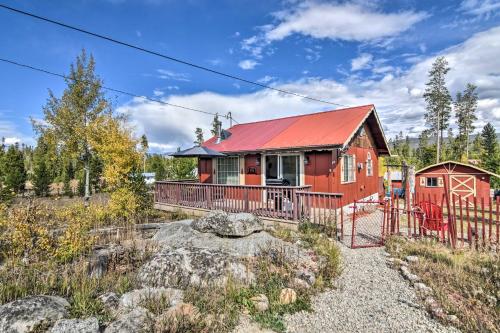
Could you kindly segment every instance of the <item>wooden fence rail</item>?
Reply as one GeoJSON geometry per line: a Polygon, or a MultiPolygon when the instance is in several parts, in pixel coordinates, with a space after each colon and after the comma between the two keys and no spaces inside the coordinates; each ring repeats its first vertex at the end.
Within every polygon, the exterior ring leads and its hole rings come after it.
{"type": "Polygon", "coordinates": [[[212,210],[218,209],[230,212],[250,212],[259,216],[297,221],[307,218],[313,223],[328,224],[336,220],[335,214],[339,206],[341,194],[310,192],[310,186],[271,186],[249,185],[228,185],[170,181],[161,181],[155,183],[155,203],[175,205],[212,210]]]}

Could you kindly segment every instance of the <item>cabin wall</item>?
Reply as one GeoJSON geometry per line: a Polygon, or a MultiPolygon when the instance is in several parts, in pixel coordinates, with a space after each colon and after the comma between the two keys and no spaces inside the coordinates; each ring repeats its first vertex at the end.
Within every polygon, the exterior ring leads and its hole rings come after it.
{"type": "Polygon", "coordinates": [[[378,155],[369,128],[365,126],[365,130],[353,140],[352,144],[346,153],[352,155],[356,156],[356,165],[361,162],[363,166],[359,171],[356,166],[356,181],[344,184],[341,183],[341,160],[337,155],[336,151],[318,151],[306,152],[305,156],[309,163],[305,167],[305,185],[311,185],[314,192],[343,193],[343,202],[350,203],[374,195],[378,198],[379,192],[379,184],[378,155]],[[368,153],[370,153],[372,162],[372,176],[367,176],[366,165],[368,153]]]}
{"type": "MultiPolygon", "coordinates": [[[[450,175],[467,176],[471,176],[475,177],[476,189],[476,196],[479,200],[483,197],[486,203],[490,196],[490,175],[469,167],[460,165],[456,165],[451,171],[443,165],[439,165],[429,169],[425,170],[425,172],[417,173],[415,185],[417,195],[427,199],[430,196],[433,201],[435,197],[440,200],[445,192],[444,187],[444,183],[439,187],[428,187],[422,184],[420,179],[423,178],[433,177],[440,178],[444,175],[448,186],[450,186],[450,175]]],[[[456,189],[467,189],[463,186],[460,186],[456,189]]]]}

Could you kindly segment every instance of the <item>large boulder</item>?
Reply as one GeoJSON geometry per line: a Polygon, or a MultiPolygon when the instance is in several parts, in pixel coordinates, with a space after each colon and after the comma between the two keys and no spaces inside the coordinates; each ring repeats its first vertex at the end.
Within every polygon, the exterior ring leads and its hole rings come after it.
{"type": "Polygon", "coordinates": [[[62,319],[57,321],[51,329],[50,333],[99,333],[99,323],[96,317],[91,317],[86,319],[62,319]]]}
{"type": "Polygon", "coordinates": [[[203,248],[213,250],[220,250],[228,252],[237,257],[252,257],[261,253],[263,249],[268,249],[271,247],[287,251],[280,251],[292,255],[294,260],[297,260],[297,256],[309,260],[309,255],[294,244],[288,243],[274,237],[265,231],[253,233],[245,237],[236,238],[226,237],[220,237],[213,233],[206,233],[195,230],[193,225],[197,222],[190,220],[184,220],[165,224],[152,239],[157,242],[160,246],[170,248],[193,247],[203,248]]]}
{"type": "Polygon", "coordinates": [[[183,297],[183,292],[177,289],[160,287],[161,288],[153,288],[147,287],[140,289],[136,289],[122,295],[119,302],[119,306],[122,308],[133,308],[137,306],[141,305],[145,302],[150,301],[157,302],[168,301],[171,307],[182,301],[183,297]]]}
{"type": "Polygon", "coordinates": [[[252,214],[248,213],[239,213],[231,214],[221,211],[211,211],[205,216],[195,220],[192,226],[195,230],[202,232],[209,232],[214,233],[220,236],[237,237],[244,237],[258,231],[262,231],[264,228],[263,222],[259,218],[252,214]]]}
{"type": "Polygon", "coordinates": [[[5,333],[17,333],[30,332],[35,328],[51,324],[60,319],[65,318],[68,314],[68,309],[70,305],[64,298],[53,296],[33,296],[14,301],[0,306],[0,332],[5,333]]]}
{"type": "Polygon", "coordinates": [[[143,285],[155,287],[166,287],[183,288],[193,285],[200,285],[204,286],[213,284],[218,285],[223,285],[229,276],[242,283],[247,283],[254,280],[254,276],[240,260],[231,253],[220,249],[212,249],[189,246],[178,248],[165,248],[154,255],[152,259],[141,268],[138,274],[139,279],[143,285]]]}
{"type": "Polygon", "coordinates": [[[137,307],[129,312],[125,312],[118,316],[117,320],[116,320],[106,327],[104,333],[128,333],[145,332],[149,332],[152,330],[153,322],[153,315],[149,311],[142,307],[137,307]]]}

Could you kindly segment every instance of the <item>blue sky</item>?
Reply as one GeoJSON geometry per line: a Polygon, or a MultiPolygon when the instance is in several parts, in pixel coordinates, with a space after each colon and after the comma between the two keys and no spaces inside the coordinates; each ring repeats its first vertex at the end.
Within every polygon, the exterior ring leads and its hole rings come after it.
{"type": "MultiPolygon", "coordinates": [[[[416,136],[424,127],[422,94],[430,65],[437,55],[446,55],[452,69],[448,77],[448,86],[453,96],[470,82],[479,86],[478,128],[488,121],[500,128],[500,0],[428,1],[250,1],[96,0],[48,1],[0,0],[4,4],[84,28],[205,66],[291,91],[350,106],[374,103],[389,138],[400,131],[416,136]]],[[[284,95],[181,65],[56,26],[0,9],[0,57],[66,74],[70,65],[83,47],[95,56],[97,71],[107,86],[179,104],[222,114],[231,111],[237,121],[242,122],[327,110],[335,107],[284,95]]],[[[0,62],[0,134],[10,142],[34,143],[29,117],[40,118],[50,88],[59,96],[64,86],[62,80],[0,62]]],[[[154,151],[170,151],[179,146],[186,147],[192,143],[195,127],[203,127],[208,136],[211,116],[176,109],[138,98],[109,94],[117,111],[128,114],[137,136],[146,133],[154,151]]]]}

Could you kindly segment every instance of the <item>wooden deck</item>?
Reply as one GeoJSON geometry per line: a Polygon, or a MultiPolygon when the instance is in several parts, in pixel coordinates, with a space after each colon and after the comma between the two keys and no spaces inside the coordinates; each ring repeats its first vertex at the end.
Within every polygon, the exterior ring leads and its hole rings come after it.
{"type": "Polygon", "coordinates": [[[155,203],[159,205],[168,204],[182,207],[195,208],[207,210],[221,210],[229,212],[247,212],[264,217],[295,221],[299,221],[306,218],[314,223],[330,223],[336,219],[337,211],[341,206],[341,194],[329,193],[310,192],[310,186],[275,186],[241,185],[226,185],[170,181],[156,182],[155,189],[155,203]]]}

